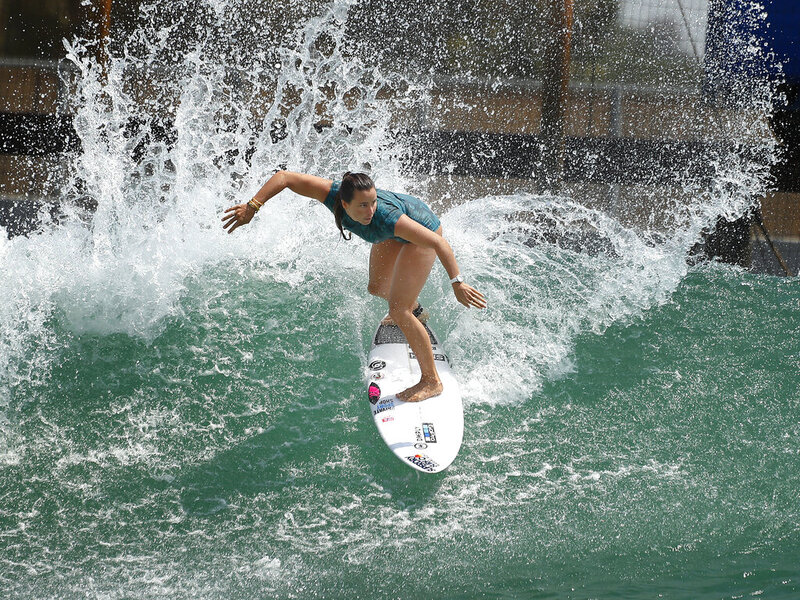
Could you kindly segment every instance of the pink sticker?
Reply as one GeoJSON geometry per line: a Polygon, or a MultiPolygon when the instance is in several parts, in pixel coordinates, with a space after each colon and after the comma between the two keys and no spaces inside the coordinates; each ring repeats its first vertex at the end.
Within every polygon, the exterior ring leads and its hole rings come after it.
{"type": "Polygon", "coordinates": [[[376,404],[381,396],[381,391],[378,385],[374,382],[369,385],[368,392],[368,397],[371,404],[376,404]]]}

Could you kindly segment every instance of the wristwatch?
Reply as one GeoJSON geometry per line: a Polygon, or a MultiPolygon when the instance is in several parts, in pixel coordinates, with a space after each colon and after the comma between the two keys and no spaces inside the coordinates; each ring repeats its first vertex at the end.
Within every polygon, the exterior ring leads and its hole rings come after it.
{"type": "Polygon", "coordinates": [[[451,279],[450,278],[450,283],[453,284],[458,283],[462,283],[465,281],[464,280],[463,276],[459,274],[451,279]]]}

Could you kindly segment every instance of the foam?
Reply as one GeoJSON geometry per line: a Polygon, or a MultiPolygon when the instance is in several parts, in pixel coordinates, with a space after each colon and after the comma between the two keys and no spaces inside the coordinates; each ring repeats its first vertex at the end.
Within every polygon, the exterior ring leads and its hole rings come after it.
{"type": "MultiPolygon", "coordinates": [[[[80,527],[106,526],[113,549],[82,548],[82,564],[65,564],[49,554],[52,533],[41,528],[31,550],[20,550],[24,565],[2,563],[14,572],[49,574],[50,588],[18,590],[37,597],[65,590],[74,597],[230,597],[232,589],[291,598],[335,588],[345,566],[385,568],[403,555],[405,575],[473,563],[527,548],[513,536],[524,525],[529,547],[554,550],[554,562],[568,556],[594,533],[581,530],[574,501],[598,489],[619,492],[597,511],[622,511],[642,492],[618,488],[628,480],[667,487],[689,485],[692,474],[680,463],[633,455],[593,459],[547,457],[543,445],[554,441],[531,436],[573,406],[542,406],[498,432],[497,407],[524,405],[544,384],[574,372],[573,351],[579,338],[634,319],[669,300],[687,273],[685,252],[719,213],[738,217],[764,187],[764,171],[749,163],[719,163],[715,184],[675,211],[676,228],[666,237],[625,226],[604,213],[581,206],[575,198],[523,192],[468,201],[443,213],[442,222],[464,273],[488,297],[488,311],[465,310],[456,303],[444,271],[438,265],[422,295],[455,366],[471,415],[479,417],[457,463],[439,480],[416,479],[393,463],[377,461],[364,433],[374,434],[352,391],[359,382],[335,371],[315,389],[340,393],[341,402],[295,394],[273,398],[271,386],[315,379],[315,341],[304,328],[269,315],[257,323],[249,313],[262,288],[296,297],[315,296],[308,319],[328,331],[349,354],[365,352],[382,304],[365,296],[368,246],[339,241],[328,210],[288,192],[268,202],[251,225],[228,235],[221,229],[221,210],[250,196],[278,165],[331,177],[369,163],[381,187],[406,191],[418,182],[405,175],[390,130],[395,103],[412,104],[425,83],[394,99],[379,98],[380,86],[405,79],[343,56],[349,2],[338,1],[310,20],[277,55],[277,75],[266,85],[275,63],[265,53],[241,56],[242,81],[234,86],[212,40],[202,40],[176,58],[179,67],[169,90],[180,98],[173,108],[178,137],[172,149],[159,142],[146,143],[140,163],[130,158],[143,136],[125,137],[127,118],[151,116],[123,84],[125,71],[146,70],[169,51],[169,32],[146,22],[136,36],[144,45],[140,53],[110,57],[105,87],[91,45],[77,40],[67,46],[81,74],[75,125],[83,145],[65,199],[84,195],[98,204],[91,216],[74,208],[63,221],[27,238],[0,239],[0,306],[0,465],[17,467],[33,457],[56,474],[19,501],[54,505],[59,526],[71,533],[70,499],[80,508],[80,527]],[[186,357],[185,370],[147,373],[153,378],[91,417],[113,420],[108,438],[86,442],[71,435],[82,423],[45,422],[25,440],[20,405],[60,401],[57,383],[48,381],[56,359],[77,340],[130,337],[141,354],[163,349],[165,331],[186,357]],[[258,468],[236,462],[238,472],[205,485],[209,471],[224,471],[227,450],[238,460],[250,438],[275,434],[275,413],[295,409],[275,446],[259,446],[258,468]],[[362,102],[353,108],[341,96],[332,98],[329,117],[354,129],[314,130],[320,88],[348,89],[364,79],[362,102]],[[144,471],[161,487],[136,498],[110,499],[100,515],[85,501],[108,497],[107,490],[144,471]],[[261,357],[248,347],[256,333],[273,336],[269,349],[288,367],[278,375],[248,370],[261,357]],[[314,447],[322,414],[342,443],[325,452],[314,447]],[[261,120],[251,118],[246,100],[269,92],[277,89],[261,120]],[[314,49],[318,31],[331,32],[337,50],[325,57],[314,49]],[[598,243],[590,250],[569,245],[575,231],[591,232],[598,243]],[[114,523],[132,524],[135,517],[145,520],[116,541],[114,523]],[[277,119],[284,123],[287,137],[273,143],[269,128],[277,119]],[[237,333],[220,331],[233,317],[240,317],[237,333]],[[225,378],[216,390],[194,380],[225,378]],[[531,518],[542,507],[557,514],[531,518]],[[296,451],[312,446],[315,459],[296,451]],[[199,464],[202,472],[181,474],[199,464]]],[[[222,30],[237,4],[213,0],[210,26],[222,30]]]]}

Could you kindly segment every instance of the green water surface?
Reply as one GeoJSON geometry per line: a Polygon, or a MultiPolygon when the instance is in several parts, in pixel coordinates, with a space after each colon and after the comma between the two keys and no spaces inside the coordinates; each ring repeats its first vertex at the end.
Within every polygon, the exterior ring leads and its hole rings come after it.
{"type": "MultiPolygon", "coordinates": [[[[0,590],[14,598],[795,598],[800,596],[800,287],[796,280],[759,276],[716,266],[691,271],[668,302],[598,333],[586,332],[575,339],[570,373],[549,379],[522,402],[504,400],[504,388],[488,399],[466,393],[464,446],[455,464],[440,476],[419,476],[391,456],[373,427],[361,380],[370,334],[383,309],[375,300],[355,307],[337,304],[325,293],[307,293],[245,273],[234,285],[219,265],[189,281],[179,308],[152,340],[122,334],[76,333],[56,311],[48,325],[54,335],[30,344],[31,377],[15,387],[3,411],[4,459],[0,468],[0,590]]],[[[460,309],[452,302],[432,317],[445,342],[460,309]]],[[[464,376],[472,365],[454,365],[464,376]]]]}

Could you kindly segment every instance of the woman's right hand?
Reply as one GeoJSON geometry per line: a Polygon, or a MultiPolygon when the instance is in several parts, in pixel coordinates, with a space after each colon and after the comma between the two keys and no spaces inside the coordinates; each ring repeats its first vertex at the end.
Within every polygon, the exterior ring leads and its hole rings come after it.
{"type": "Polygon", "coordinates": [[[454,292],[458,301],[465,306],[485,309],[487,305],[485,298],[481,292],[466,283],[461,282],[453,284],[454,292]]]}
{"type": "Polygon", "coordinates": [[[245,203],[228,208],[225,212],[225,215],[222,219],[224,229],[228,229],[228,233],[232,233],[239,226],[247,224],[251,221],[256,211],[249,204],[245,203]]]}

